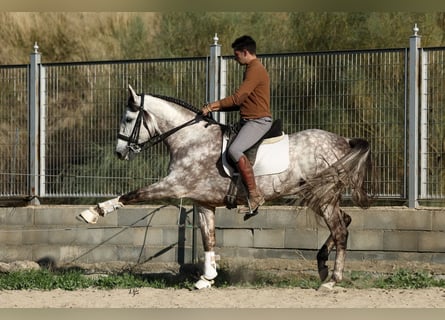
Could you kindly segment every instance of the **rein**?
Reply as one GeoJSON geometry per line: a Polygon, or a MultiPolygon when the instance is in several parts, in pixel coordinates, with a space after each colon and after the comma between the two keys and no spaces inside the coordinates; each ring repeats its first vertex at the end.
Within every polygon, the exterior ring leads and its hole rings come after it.
{"type": "Polygon", "coordinates": [[[142,123],[148,131],[148,125],[143,119],[143,115],[145,111],[143,107],[144,105],[144,99],[145,95],[141,93],[141,103],[138,107],[138,115],[132,132],[130,136],[125,136],[119,133],[117,138],[128,142],[128,148],[132,150],[135,153],[139,153],[144,150],[149,148],[157,144],[165,139],[183,128],[188,126],[201,120],[206,120],[209,124],[216,124],[223,125],[209,116],[205,116],[201,113],[198,113],[196,117],[186,122],[181,125],[161,134],[154,135],[147,141],[143,143],[138,143],[140,130],[142,123]]]}

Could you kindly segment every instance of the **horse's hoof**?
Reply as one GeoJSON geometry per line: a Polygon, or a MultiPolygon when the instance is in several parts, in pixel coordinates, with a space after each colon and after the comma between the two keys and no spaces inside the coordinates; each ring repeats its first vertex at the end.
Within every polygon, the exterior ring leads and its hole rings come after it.
{"type": "Polygon", "coordinates": [[[91,224],[96,224],[98,220],[99,216],[100,215],[96,212],[94,207],[90,207],[90,208],[81,212],[77,217],[78,220],[91,224]]]}
{"type": "Polygon", "coordinates": [[[325,281],[327,278],[329,274],[329,268],[326,266],[320,267],[318,271],[319,275],[321,281],[325,281]]]}
{"type": "Polygon", "coordinates": [[[318,290],[321,291],[331,291],[333,290],[336,283],[335,281],[330,281],[325,283],[324,283],[320,286],[318,290]]]}
{"type": "Polygon", "coordinates": [[[198,290],[209,288],[211,288],[211,285],[215,282],[212,280],[208,280],[201,276],[200,280],[199,280],[194,284],[194,288],[198,290]]]}

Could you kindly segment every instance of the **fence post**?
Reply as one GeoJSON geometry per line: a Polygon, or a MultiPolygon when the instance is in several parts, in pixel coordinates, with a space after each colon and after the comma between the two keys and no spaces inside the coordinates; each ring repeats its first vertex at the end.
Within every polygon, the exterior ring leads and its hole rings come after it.
{"type": "Polygon", "coordinates": [[[40,194],[40,156],[40,107],[40,74],[41,56],[39,52],[37,43],[35,43],[33,51],[30,56],[29,79],[29,88],[28,92],[29,96],[28,103],[28,119],[29,141],[29,181],[28,179],[29,194],[31,198],[30,204],[35,205],[41,204],[38,198],[40,194]]]}
{"type": "Polygon", "coordinates": [[[418,205],[418,180],[419,176],[418,172],[419,144],[419,122],[418,118],[419,112],[419,89],[420,83],[419,79],[420,61],[420,54],[419,50],[420,46],[420,37],[418,33],[419,30],[416,23],[413,29],[414,33],[410,38],[409,59],[409,110],[408,114],[409,128],[408,127],[409,132],[408,139],[409,143],[408,152],[408,204],[409,208],[416,208],[418,205]]]}
{"type": "MultiPolygon", "coordinates": [[[[208,83],[208,94],[207,101],[212,102],[218,100],[226,96],[226,61],[223,60],[221,56],[221,45],[217,43],[219,39],[216,33],[213,39],[214,43],[210,47],[210,58],[209,62],[208,83]]],[[[215,112],[215,120],[225,124],[226,120],[225,113],[221,112],[215,112]]]]}
{"type": "Polygon", "coordinates": [[[420,147],[419,158],[419,199],[423,199],[427,198],[429,194],[428,181],[428,135],[428,86],[428,54],[421,48],[419,48],[420,61],[419,62],[420,71],[419,82],[419,113],[420,111],[419,120],[420,118],[419,127],[419,141],[420,147]]]}

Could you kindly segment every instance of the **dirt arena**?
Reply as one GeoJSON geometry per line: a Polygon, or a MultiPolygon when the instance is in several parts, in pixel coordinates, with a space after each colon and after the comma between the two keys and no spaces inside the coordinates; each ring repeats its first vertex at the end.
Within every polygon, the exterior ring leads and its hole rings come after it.
{"type": "MultiPolygon", "coordinates": [[[[1,308],[445,308],[445,288],[413,289],[356,289],[336,287],[332,291],[296,288],[251,288],[229,287],[220,288],[214,287],[208,289],[199,290],[179,289],[163,289],[143,288],[106,290],[93,288],[73,291],[67,291],[58,289],[49,291],[29,290],[12,291],[8,290],[0,291],[1,308]]],[[[236,261],[224,262],[226,266],[234,270],[242,270],[247,276],[250,270],[266,270],[279,274],[303,272],[312,272],[315,268],[314,261],[273,259],[265,261],[236,261]]],[[[382,273],[389,273],[397,269],[403,268],[429,271],[436,275],[445,275],[445,265],[409,262],[347,262],[346,270],[371,271],[382,273]]],[[[172,265],[151,265],[152,272],[172,270],[172,265]]],[[[103,269],[105,265],[100,266],[94,265],[96,269],[103,269]]],[[[111,264],[106,264],[107,268],[111,268],[111,264]]],[[[115,268],[123,267],[114,265],[115,268]]]]}

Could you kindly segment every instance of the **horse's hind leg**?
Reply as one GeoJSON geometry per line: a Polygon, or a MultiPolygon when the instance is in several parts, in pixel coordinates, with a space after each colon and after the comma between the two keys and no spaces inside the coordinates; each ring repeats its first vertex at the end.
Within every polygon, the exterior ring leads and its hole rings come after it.
{"type": "MultiPolygon", "coordinates": [[[[340,282],[343,278],[344,263],[345,261],[348,233],[346,221],[351,219],[346,219],[346,214],[340,210],[338,202],[335,205],[325,210],[324,214],[324,218],[327,225],[330,230],[333,244],[330,243],[329,238],[328,239],[329,245],[325,247],[329,254],[329,247],[333,248],[335,245],[336,249],[336,255],[334,269],[332,276],[330,281],[322,285],[323,287],[331,289],[336,283],[340,282]]],[[[323,257],[324,260],[327,257],[323,257]]]]}
{"type": "MultiPolygon", "coordinates": [[[[325,264],[328,260],[330,253],[335,246],[334,240],[331,234],[330,234],[326,241],[323,245],[318,252],[317,257],[317,263],[319,276],[321,281],[325,281],[328,276],[329,272],[328,266],[325,264]]],[[[340,213],[346,227],[348,227],[352,220],[350,216],[340,209],[340,213]]]]}

